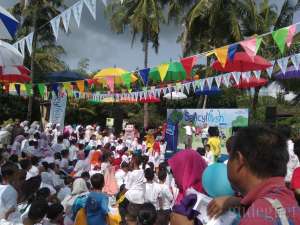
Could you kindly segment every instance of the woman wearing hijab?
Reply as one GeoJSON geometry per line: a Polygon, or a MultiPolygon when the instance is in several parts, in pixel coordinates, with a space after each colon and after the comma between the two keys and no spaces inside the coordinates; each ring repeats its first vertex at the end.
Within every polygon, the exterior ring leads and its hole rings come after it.
{"type": "Polygon", "coordinates": [[[11,148],[12,154],[15,154],[19,156],[21,155],[21,145],[22,141],[26,138],[22,135],[18,135],[15,139],[11,148]]]}
{"type": "Polygon", "coordinates": [[[66,196],[62,203],[63,206],[66,214],[64,224],[67,225],[71,224],[73,225],[77,213],[80,209],[85,207],[85,202],[87,197],[89,193],[89,191],[87,187],[86,182],[83,178],[78,178],[74,181],[71,195],[66,196]]]}
{"type": "Polygon", "coordinates": [[[76,164],[72,173],[76,177],[80,177],[83,171],[84,172],[88,172],[90,169],[90,162],[89,157],[85,158],[85,154],[84,151],[78,151],[78,152],[77,156],[78,160],[76,164]]]}

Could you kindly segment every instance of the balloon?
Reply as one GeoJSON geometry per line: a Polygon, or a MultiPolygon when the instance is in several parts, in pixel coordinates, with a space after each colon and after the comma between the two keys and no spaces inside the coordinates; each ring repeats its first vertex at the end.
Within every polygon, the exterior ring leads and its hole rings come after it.
{"type": "Polygon", "coordinates": [[[234,194],[234,192],[231,186],[227,176],[227,167],[225,164],[221,163],[214,163],[206,168],[203,173],[202,180],[202,184],[204,189],[211,197],[230,196],[234,194]]]}

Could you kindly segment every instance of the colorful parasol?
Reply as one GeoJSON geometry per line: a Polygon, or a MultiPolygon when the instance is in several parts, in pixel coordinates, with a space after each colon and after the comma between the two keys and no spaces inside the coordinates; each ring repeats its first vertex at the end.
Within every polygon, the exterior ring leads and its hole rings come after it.
{"type": "Polygon", "coordinates": [[[257,78],[253,76],[252,76],[248,79],[250,80],[244,79],[246,78],[241,78],[239,82],[239,84],[236,84],[232,86],[239,89],[247,89],[257,87],[265,86],[268,82],[268,80],[264,78],[257,78]]]}
{"type": "Polygon", "coordinates": [[[179,100],[186,99],[187,97],[184,93],[176,91],[172,91],[174,92],[168,93],[165,95],[164,94],[164,98],[172,100],[179,100]]]}
{"type": "Polygon", "coordinates": [[[76,72],[70,71],[60,71],[58,72],[54,72],[50,73],[45,76],[46,81],[51,82],[65,82],[72,81],[83,80],[86,78],[80,74],[76,72]]]}
{"type": "Polygon", "coordinates": [[[160,102],[160,98],[155,97],[153,96],[149,96],[151,97],[141,98],[139,102],[144,103],[159,103],[160,102]]]}
{"type": "MultiPolygon", "coordinates": [[[[149,79],[153,81],[154,82],[163,82],[178,81],[185,80],[186,78],[186,72],[184,68],[180,62],[174,62],[170,63],[167,69],[167,71],[162,81],[159,67],[152,68],[150,71],[149,75],[149,79]]],[[[166,63],[165,65],[167,65],[166,63]]]]}
{"type": "MultiPolygon", "coordinates": [[[[127,74],[131,72],[125,70],[121,68],[106,68],[97,73],[93,78],[97,80],[97,82],[102,84],[106,84],[108,78],[112,78],[114,84],[125,84],[123,77],[124,74],[127,74]]],[[[130,75],[130,83],[137,81],[137,77],[135,75],[131,74],[130,75]]]]}
{"type": "Polygon", "coordinates": [[[0,82],[3,81],[1,82],[20,83],[25,83],[31,81],[31,79],[29,75],[31,72],[30,70],[23,66],[3,66],[1,67],[0,68],[0,82]]]}
{"type": "Polygon", "coordinates": [[[233,71],[242,72],[258,70],[264,70],[271,66],[272,66],[272,64],[262,57],[257,55],[252,58],[246,53],[244,52],[237,52],[234,56],[233,60],[231,62],[228,58],[224,68],[218,60],[213,63],[212,67],[216,70],[222,72],[235,72],[233,71]]]}
{"type": "Polygon", "coordinates": [[[202,95],[206,95],[210,96],[211,95],[215,95],[221,93],[221,89],[214,85],[210,86],[212,87],[210,89],[207,85],[201,90],[202,89],[197,89],[195,90],[195,94],[198,96],[202,95]]]}
{"type": "Polygon", "coordinates": [[[296,70],[293,66],[289,66],[291,67],[288,67],[285,73],[279,72],[274,75],[276,79],[282,80],[287,79],[300,79],[300,70],[296,70]]]}

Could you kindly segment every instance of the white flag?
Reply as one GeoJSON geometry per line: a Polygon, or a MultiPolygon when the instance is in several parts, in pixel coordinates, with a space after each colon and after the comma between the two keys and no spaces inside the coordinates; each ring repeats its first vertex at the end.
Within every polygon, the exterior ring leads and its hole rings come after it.
{"type": "Polygon", "coordinates": [[[24,38],[20,40],[19,43],[20,51],[23,56],[25,56],[25,38],[24,38]]]}
{"type": "Polygon", "coordinates": [[[19,52],[19,42],[17,42],[13,44],[13,47],[17,49],[19,52]]]}
{"type": "Polygon", "coordinates": [[[260,79],[261,75],[261,71],[253,71],[254,74],[257,79],[260,79]]]}
{"type": "Polygon", "coordinates": [[[299,70],[300,58],[300,53],[296,54],[295,54],[291,56],[291,60],[294,66],[295,70],[299,70]]]}
{"type": "Polygon", "coordinates": [[[271,63],[272,64],[268,69],[267,67],[266,71],[268,74],[269,78],[273,77],[272,76],[274,66],[276,61],[275,60],[271,61],[271,63]]]}
{"type": "Polygon", "coordinates": [[[206,82],[208,86],[209,89],[211,89],[213,81],[213,77],[208,77],[207,79],[206,77],[206,82]]]}
{"type": "Polygon", "coordinates": [[[64,11],[61,15],[62,20],[65,31],[66,32],[68,32],[70,22],[71,14],[72,13],[71,9],[68,9],[64,11]]]}
{"type": "Polygon", "coordinates": [[[80,22],[82,13],[83,5],[83,0],[80,1],[73,5],[72,9],[75,20],[79,28],[80,25],[80,22]]]}
{"type": "Polygon", "coordinates": [[[240,72],[234,72],[230,73],[232,74],[234,78],[237,85],[240,83],[240,76],[241,78],[240,72]]]}
{"type": "Polygon", "coordinates": [[[196,87],[196,82],[194,81],[193,80],[192,85],[194,91],[195,93],[196,87]]]}
{"type": "Polygon", "coordinates": [[[278,64],[283,74],[285,74],[287,67],[289,57],[285,57],[277,60],[277,64],[278,64]]]}
{"type": "Polygon", "coordinates": [[[162,90],[164,95],[166,95],[167,92],[167,88],[163,88],[162,90]]]}
{"type": "Polygon", "coordinates": [[[218,88],[220,88],[221,83],[222,79],[222,75],[218,75],[220,76],[216,76],[215,79],[216,83],[218,88]]]}
{"type": "Polygon", "coordinates": [[[189,82],[187,83],[184,84],[185,91],[186,89],[186,91],[188,95],[190,91],[190,87],[191,83],[189,82]]]}
{"type": "Polygon", "coordinates": [[[95,21],[96,19],[96,0],[84,0],[85,4],[89,10],[92,15],[95,21]]]}
{"type": "Polygon", "coordinates": [[[30,33],[30,34],[25,37],[26,43],[27,48],[31,56],[32,52],[32,48],[33,36],[33,32],[30,33]]]}
{"type": "Polygon", "coordinates": [[[200,79],[199,81],[198,79],[198,83],[200,91],[202,91],[204,89],[204,85],[205,81],[204,79],[200,79]]]}
{"type": "Polygon", "coordinates": [[[243,72],[241,73],[243,78],[244,79],[248,82],[251,77],[251,72],[249,71],[245,72],[243,72]]]}
{"type": "Polygon", "coordinates": [[[54,36],[55,36],[56,40],[58,39],[59,28],[60,24],[60,15],[54,18],[50,21],[54,36]]]}
{"type": "Polygon", "coordinates": [[[230,85],[229,86],[230,82],[229,82],[231,74],[229,73],[224,74],[222,76],[224,85],[228,88],[230,85]]]}

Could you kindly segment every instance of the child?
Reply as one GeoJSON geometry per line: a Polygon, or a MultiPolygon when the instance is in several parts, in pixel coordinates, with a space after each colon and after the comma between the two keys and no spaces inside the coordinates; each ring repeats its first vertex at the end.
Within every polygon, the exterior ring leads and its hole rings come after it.
{"type": "Polygon", "coordinates": [[[121,168],[118,170],[117,171],[115,175],[119,189],[121,186],[121,185],[125,184],[126,179],[129,168],[129,167],[128,163],[124,162],[121,163],[121,168]]]}
{"type": "Polygon", "coordinates": [[[85,207],[86,211],[88,225],[105,225],[106,223],[106,218],[109,210],[108,207],[108,196],[101,192],[104,186],[104,177],[102,174],[98,173],[99,174],[95,174],[91,177],[92,191],[88,196],[85,207]]]}
{"type": "Polygon", "coordinates": [[[218,127],[210,127],[208,130],[209,136],[207,144],[209,145],[214,156],[214,162],[216,162],[221,153],[221,144],[219,136],[219,131],[218,127]]]}
{"type": "Polygon", "coordinates": [[[61,153],[62,158],[60,162],[60,169],[67,173],[69,172],[69,151],[67,150],[62,150],[61,153]]]}
{"type": "Polygon", "coordinates": [[[145,171],[145,177],[147,181],[146,180],[145,189],[145,202],[149,202],[153,204],[155,206],[156,210],[159,210],[159,200],[161,188],[160,188],[159,184],[155,183],[154,180],[154,172],[151,168],[147,168],[145,171]]]}
{"type": "Polygon", "coordinates": [[[54,204],[50,205],[47,214],[47,221],[44,223],[42,224],[47,225],[59,225],[63,224],[64,218],[64,210],[63,206],[59,203],[54,204]]]}
{"type": "Polygon", "coordinates": [[[112,154],[111,152],[105,152],[103,156],[103,161],[101,165],[101,171],[104,176],[105,180],[105,184],[103,190],[103,192],[109,195],[113,195],[117,194],[118,190],[118,187],[117,182],[115,176],[115,170],[114,166],[112,166],[113,159],[112,154]]]}
{"type": "Polygon", "coordinates": [[[205,155],[204,158],[207,164],[209,165],[213,163],[214,163],[214,155],[212,151],[211,150],[210,145],[206,144],[204,147],[205,151],[205,155]]]}
{"type": "Polygon", "coordinates": [[[73,178],[71,177],[66,177],[65,176],[64,181],[65,186],[59,190],[58,195],[57,193],[57,198],[62,202],[65,198],[66,196],[70,195],[72,191],[71,192],[71,187],[73,182],[73,178]]]}

